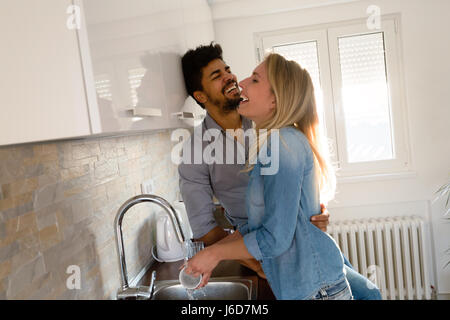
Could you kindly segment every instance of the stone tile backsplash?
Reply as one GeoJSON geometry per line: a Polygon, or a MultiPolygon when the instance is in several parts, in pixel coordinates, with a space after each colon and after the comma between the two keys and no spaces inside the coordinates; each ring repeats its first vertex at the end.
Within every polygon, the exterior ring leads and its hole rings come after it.
{"type": "MultiPolygon", "coordinates": [[[[172,146],[169,131],[138,135],[40,143],[6,147],[0,147],[0,299],[113,299],[121,283],[113,224],[116,213],[121,204],[129,198],[141,193],[140,185],[143,180],[154,179],[155,193],[172,202],[179,196],[177,167],[171,161],[170,155],[172,146]],[[80,288],[71,289],[70,283],[73,273],[68,266],[79,267],[81,279],[80,288]]],[[[155,215],[161,209],[146,203],[134,206],[125,217],[123,225],[125,246],[130,280],[134,277],[151,258],[155,215]]]]}

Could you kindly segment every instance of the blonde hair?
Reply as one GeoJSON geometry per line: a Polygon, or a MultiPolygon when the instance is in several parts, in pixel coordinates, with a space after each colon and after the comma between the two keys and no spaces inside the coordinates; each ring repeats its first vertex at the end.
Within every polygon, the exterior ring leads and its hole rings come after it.
{"type": "Polygon", "coordinates": [[[260,129],[267,129],[268,133],[258,137],[256,145],[250,152],[250,158],[255,156],[270,134],[270,129],[279,129],[289,126],[293,126],[304,134],[308,140],[314,156],[316,174],[321,192],[321,202],[325,203],[334,197],[336,185],[335,171],[330,161],[328,146],[324,137],[320,132],[319,121],[314,93],[313,84],[309,73],[296,62],[287,60],[279,54],[270,53],[264,60],[266,67],[269,81],[276,100],[276,107],[271,117],[267,120],[255,127],[257,134],[260,129]]]}

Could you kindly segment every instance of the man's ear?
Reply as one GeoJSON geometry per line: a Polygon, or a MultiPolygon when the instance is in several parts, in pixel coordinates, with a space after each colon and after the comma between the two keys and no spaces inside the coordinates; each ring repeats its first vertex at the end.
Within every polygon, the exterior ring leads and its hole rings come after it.
{"type": "Polygon", "coordinates": [[[208,99],[205,93],[202,92],[204,91],[195,91],[193,94],[194,97],[197,102],[204,104],[208,99]]]}

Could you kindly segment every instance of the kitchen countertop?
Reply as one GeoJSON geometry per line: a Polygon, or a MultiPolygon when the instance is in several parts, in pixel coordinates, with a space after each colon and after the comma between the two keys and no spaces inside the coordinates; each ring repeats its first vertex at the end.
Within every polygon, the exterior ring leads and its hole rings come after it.
{"type": "MultiPolygon", "coordinates": [[[[267,281],[257,276],[257,273],[246,267],[242,266],[239,262],[230,260],[220,262],[213,272],[211,278],[220,277],[229,277],[233,276],[240,277],[244,277],[250,279],[255,282],[257,281],[257,300],[276,300],[267,281]]],[[[154,263],[142,278],[139,284],[145,285],[149,285],[152,271],[156,270],[156,281],[167,280],[178,280],[178,277],[181,265],[183,264],[184,260],[173,262],[166,262],[162,263],[154,261],[154,263]]]]}

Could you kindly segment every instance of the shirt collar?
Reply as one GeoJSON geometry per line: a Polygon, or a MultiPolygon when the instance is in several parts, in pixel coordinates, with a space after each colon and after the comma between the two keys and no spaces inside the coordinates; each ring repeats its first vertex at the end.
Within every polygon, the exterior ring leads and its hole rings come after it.
{"type": "MultiPolygon", "coordinates": [[[[220,130],[223,132],[225,132],[225,130],[212,118],[208,112],[207,113],[204,121],[206,128],[206,129],[215,128],[220,130]]],[[[242,116],[241,116],[243,128],[244,130],[245,131],[252,128],[252,121],[242,116]]]]}

